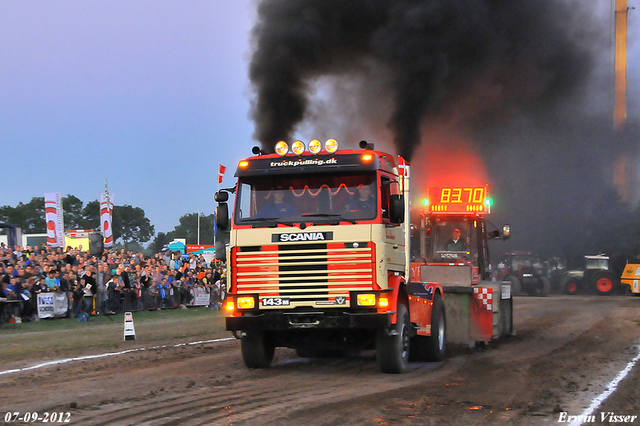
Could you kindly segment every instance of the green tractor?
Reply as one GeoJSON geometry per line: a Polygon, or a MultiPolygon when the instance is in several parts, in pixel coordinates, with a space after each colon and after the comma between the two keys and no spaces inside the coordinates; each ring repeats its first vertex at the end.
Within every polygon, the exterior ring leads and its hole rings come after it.
{"type": "Polygon", "coordinates": [[[569,270],[565,271],[561,284],[562,291],[566,294],[575,294],[579,292],[586,292],[595,291],[596,294],[605,295],[613,294],[619,289],[620,283],[618,279],[615,275],[609,268],[609,257],[602,254],[599,255],[585,256],[585,268],[577,270],[569,270]]]}

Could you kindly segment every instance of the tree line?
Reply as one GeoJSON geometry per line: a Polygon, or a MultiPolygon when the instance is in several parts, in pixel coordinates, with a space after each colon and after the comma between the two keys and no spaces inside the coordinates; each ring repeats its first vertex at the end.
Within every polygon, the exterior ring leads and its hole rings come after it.
{"type": "MultiPolygon", "coordinates": [[[[189,244],[196,244],[198,240],[198,213],[185,214],[179,219],[179,223],[171,232],[160,232],[155,236],[155,227],[150,222],[142,208],[129,205],[113,206],[112,229],[114,242],[142,251],[142,245],[150,241],[147,250],[153,253],[158,252],[166,245],[176,238],[185,238],[189,244]]],[[[20,203],[14,207],[8,205],[0,206],[0,222],[16,224],[21,227],[23,233],[28,234],[46,233],[46,226],[44,197],[34,197],[27,203],[20,203]]],[[[62,198],[62,202],[64,225],[66,230],[79,229],[91,229],[98,230],[100,226],[100,202],[96,200],[85,203],[74,195],[68,195],[62,198]]],[[[199,238],[200,244],[209,245],[214,244],[214,214],[206,215],[200,214],[200,233],[199,238]]],[[[218,232],[218,238],[224,241],[228,241],[228,232],[218,232]]]]}
{"type": "MultiPolygon", "coordinates": [[[[155,233],[155,229],[146,216],[143,209],[129,205],[113,206],[112,227],[114,241],[119,241],[126,246],[132,243],[142,244],[150,240],[155,233]]],[[[34,197],[27,203],[20,203],[14,207],[8,205],[0,206],[0,222],[11,223],[20,226],[24,234],[47,233],[46,226],[44,197],[34,197]]],[[[82,229],[92,229],[97,230],[100,226],[100,204],[98,200],[91,201],[86,204],[74,195],[68,195],[62,198],[63,217],[65,230],[82,229]]]]}

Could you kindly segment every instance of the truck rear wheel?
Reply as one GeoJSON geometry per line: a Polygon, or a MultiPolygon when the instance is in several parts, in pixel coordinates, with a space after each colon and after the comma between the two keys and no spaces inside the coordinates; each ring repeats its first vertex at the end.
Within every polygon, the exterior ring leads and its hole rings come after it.
{"type": "Polygon", "coordinates": [[[444,303],[440,295],[436,295],[434,301],[431,317],[431,336],[425,336],[417,335],[413,338],[410,353],[412,361],[421,361],[438,362],[443,360],[445,356],[446,336],[446,319],[444,303]]]}
{"type": "Polygon", "coordinates": [[[258,331],[247,331],[241,340],[241,351],[244,363],[249,368],[268,368],[271,364],[273,360],[275,351],[275,346],[265,334],[265,333],[258,331]]]}
{"type": "Polygon", "coordinates": [[[613,293],[615,286],[616,280],[612,273],[605,271],[596,274],[593,278],[596,292],[601,295],[608,295],[613,293]]]}
{"type": "Polygon", "coordinates": [[[397,307],[397,323],[391,327],[391,333],[387,333],[386,330],[379,330],[376,337],[376,355],[380,369],[384,373],[389,373],[398,374],[404,372],[409,361],[410,345],[410,327],[409,316],[407,308],[404,304],[399,303],[397,307]]]}
{"type": "Polygon", "coordinates": [[[445,356],[446,334],[446,319],[444,302],[439,294],[434,295],[434,301],[431,318],[431,331],[432,335],[426,338],[426,360],[431,361],[438,362],[443,360],[445,356]]]}

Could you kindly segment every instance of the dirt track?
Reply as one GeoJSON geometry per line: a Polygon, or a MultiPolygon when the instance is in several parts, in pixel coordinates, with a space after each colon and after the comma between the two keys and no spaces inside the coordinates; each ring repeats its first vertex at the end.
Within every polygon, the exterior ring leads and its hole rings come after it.
{"type": "MultiPolygon", "coordinates": [[[[409,373],[401,375],[386,375],[378,372],[373,351],[344,359],[299,359],[292,350],[277,348],[273,367],[268,370],[248,370],[243,365],[237,340],[150,350],[94,360],[81,361],[0,376],[0,416],[7,411],[70,412],[70,424],[79,425],[324,425],[348,424],[367,425],[469,425],[525,425],[558,424],[560,410],[577,417],[638,352],[640,343],[640,297],[555,296],[547,298],[516,297],[514,305],[514,325],[518,335],[480,349],[454,348],[442,364],[411,364],[409,373]]],[[[639,364],[595,413],[596,424],[600,424],[600,412],[613,411],[619,415],[640,415],[639,364]]],[[[211,338],[230,337],[225,333],[211,338]]]]}

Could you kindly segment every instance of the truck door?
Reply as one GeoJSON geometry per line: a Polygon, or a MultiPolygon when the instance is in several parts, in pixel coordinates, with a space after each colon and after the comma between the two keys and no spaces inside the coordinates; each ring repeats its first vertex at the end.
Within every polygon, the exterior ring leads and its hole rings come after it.
{"type": "Polygon", "coordinates": [[[392,222],[389,215],[391,194],[399,194],[399,185],[397,181],[392,180],[386,176],[381,176],[381,193],[380,197],[381,201],[381,212],[383,223],[385,224],[384,229],[385,255],[388,270],[395,271],[404,272],[405,266],[405,236],[401,224],[392,222]]]}

